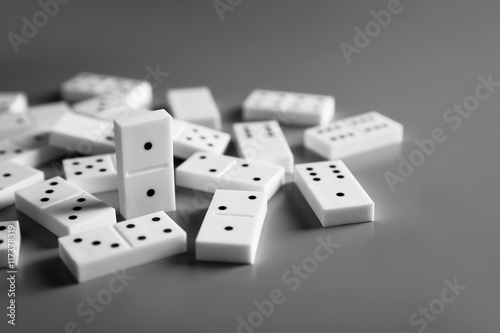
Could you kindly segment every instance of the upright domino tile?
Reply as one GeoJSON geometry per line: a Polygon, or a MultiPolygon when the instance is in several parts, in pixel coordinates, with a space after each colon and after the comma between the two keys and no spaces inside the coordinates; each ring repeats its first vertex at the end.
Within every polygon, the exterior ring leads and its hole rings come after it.
{"type": "Polygon", "coordinates": [[[111,225],[116,223],[116,214],[114,208],[110,207],[95,197],[60,177],[55,177],[45,181],[18,191],[15,194],[15,202],[17,210],[26,215],[59,237],[82,232],[104,226],[111,225]]]}
{"type": "Polygon", "coordinates": [[[339,160],[335,161],[330,161],[300,164],[296,165],[294,177],[295,183],[306,200],[324,227],[346,224],[374,221],[374,203],[342,161],[339,160]]]}
{"type": "Polygon", "coordinates": [[[183,121],[178,119],[172,118],[174,156],[182,159],[186,159],[196,152],[208,152],[218,154],[223,154],[227,147],[231,139],[230,134],[203,126],[183,121]]]}
{"type": "Polygon", "coordinates": [[[172,89],[167,91],[167,101],[170,106],[174,117],[183,120],[193,123],[218,130],[222,128],[221,118],[219,110],[208,87],[195,87],[193,88],[172,89]]]}
{"type": "Polygon", "coordinates": [[[268,120],[275,119],[280,122],[289,125],[289,124],[310,126],[315,125],[327,125],[333,118],[335,110],[335,101],[333,97],[326,95],[308,94],[278,91],[266,90],[254,90],[245,100],[242,107],[243,111],[243,118],[246,120],[268,120]]]}
{"type": "Polygon", "coordinates": [[[249,191],[241,191],[217,190],[214,195],[195,241],[196,255],[197,260],[219,261],[246,264],[254,264],[262,229],[267,211],[267,198],[263,192],[249,191]]]}
{"type": "Polygon", "coordinates": [[[240,156],[247,160],[253,160],[283,166],[286,173],[293,173],[293,164],[294,158],[286,139],[278,123],[274,121],[251,122],[245,123],[237,123],[233,125],[235,139],[238,152],[240,156]]]}
{"type": "Polygon", "coordinates": [[[113,226],[109,226],[74,235],[59,238],[59,256],[77,280],[82,282],[109,274],[115,271],[127,269],[181,253],[186,252],[187,248],[186,239],[186,233],[171,219],[163,211],[157,212],[119,223],[113,226]]]}
{"type": "Polygon", "coordinates": [[[75,112],[92,117],[105,120],[110,120],[121,117],[147,112],[146,107],[149,105],[143,105],[143,103],[139,103],[131,97],[120,95],[106,95],[108,94],[95,97],[78,102],[73,105],[75,112]]]}
{"type": "Polygon", "coordinates": [[[15,270],[18,264],[20,252],[21,236],[20,229],[18,221],[6,221],[4,222],[0,222],[0,268],[7,268],[10,270],[15,270]]]}
{"type": "Polygon", "coordinates": [[[113,125],[112,121],[105,121],[74,113],[75,112],[67,112],[53,125],[49,138],[49,145],[60,148],[83,155],[87,155],[113,153],[115,149],[113,125]]]}
{"type": "Polygon", "coordinates": [[[176,168],[176,185],[179,186],[207,192],[214,192],[218,189],[256,191],[263,191],[269,200],[281,187],[284,183],[285,179],[284,167],[252,161],[247,161],[239,158],[202,152],[199,152],[194,154],[183,163],[176,168]]]}
{"type": "Polygon", "coordinates": [[[155,110],[147,113],[115,119],[116,153],[120,207],[120,213],[127,219],[139,216],[159,210],[170,211],[175,210],[175,194],[172,134],[172,117],[164,110],[155,110]]]}
{"type": "Polygon", "coordinates": [[[90,156],[65,159],[62,162],[66,180],[86,191],[90,193],[95,193],[118,190],[118,181],[116,165],[116,158],[115,154],[103,154],[90,156]]]}
{"type": "Polygon", "coordinates": [[[0,92],[0,113],[10,113],[14,114],[21,113],[25,112],[28,108],[28,99],[25,93],[21,92],[0,92]]]}
{"type": "Polygon", "coordinates": [[[10,205],[14,204],[14,195],[15,191],[34,185],[44,180],[44,173],[36,169],[27,166],[23,166],[9,161],[0,163],[0,209],[4,208],[10,205]]]}
{"type": "Polygon", "coordinates": [[[403,126],[399,123],[375,111],[371,111],[363,114],[347,118],[334,122],[329,125],[309,128],[304,133],[304,146],[327,159],[332,160],[344,158],[376,149],[393,144],[401,143],[403,140],[403,126]]]}
{"type": "Polygon", "coordinates": [[[69,102],[74,102],[102,95],[121,95],[134,102],[134,104],[146,107],[152,102],[152,87],[150,83],[146,81],[99,74],[83,72],[68,80],[63,83],[60,88],[63,99],[69,102]]]}

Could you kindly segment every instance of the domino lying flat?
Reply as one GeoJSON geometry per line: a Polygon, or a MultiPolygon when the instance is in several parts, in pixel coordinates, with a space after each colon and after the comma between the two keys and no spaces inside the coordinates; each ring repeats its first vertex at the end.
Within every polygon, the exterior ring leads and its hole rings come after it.
{"type": "Polygon", "coordinates": [[[22,92],[0,92],[0,113],[10,113],[14,114],[18,113],[22,113],[28,109],[28,100],[26,94],[22,92]]]}
{"type": "Polygon", "coordinates": [[[31,167],[24,166],[11,162],[0,163],[0,209],[4,208],[14,203],[15,196],[14,195],[15,191],[34,185],[43,181],[44,179],[44,173],[31,167]]]}
{"type": "Polygon", "coordinates": [[[203,126],[172,118],[173,136],[173,142],[174,156],[178,158],[185,159],[189,157],[196,152],[209,152],[217,154],[223,154],[227,147],[231,139],[230,134],[203,126]]]}
{"type": "Polygon", "coordinates": [[[27,114],[23,113],[0,113],[0,139],[8,138],[12,135],[28,129],[32,126],[32,121],[31,117],[27,114]]]}
{"type": "Polygon", "coordinates": [[[274,121],[253,122],[245,123],[238,123],[233,125],[237,149],[240,156],[249,161],[256,161],[278,165],[284,167],[286,173],[293,173],[293,164],[294,158],[282,131],[278,123],[274,121]]]}
{"type": "Polygon", "coordinates": [[[336,161],[331,161],[301,164],[296,165],[294,177],[295,183],[324,227],[361,222],[374,221],[374,203],[342,161],[338,160],[336,161]]]}
{"type": "Polygon", "coordinates": [[[264,192],[217,190],[214,195],[195,241],[197,260],[219,261],[235,263],[250,264],[254,263],[261,233],[267,211],[267,199],[264,192]]]}
{"type": "Polygon", "coordinates": [[[403,142],[403,126],[399,123],[375,111],[372,111],[367,113],[343,119],[326,126],[315,127],[307,129],[304,134],[304,145],[309,149],[330,160],[340,159],[386,146],[392,144],[403,142]]]}
{"type": "Polygon", "coordinates": [[[73,106],[75,112],[92,117],[105,120],[110,120],[125,116],[147,112],[146,105],[139,103],[131,97],[119,95],[107,95],[107,94],[77,102],[73,106]]]}
{"type": "Polygon", "coordinates": [[[335,110],[335,101],[332,96],[286,92],[266,90],[254,90],[246,99],[243,104],[243,118],[246,120],[268,120],[275,119],[284,124],[306,125],[327,125],[333,118],[335,110]]]}
{"type": "Polygon", "coordinates": [[[116,223],[116,215],[115,210],[93,196],[74,185],[59,177],[55,177],[45,181],[18,191],[15,194],[15,202],[17,210],[23,213],[59,237],[67,235],[81,232],[116,223]]]}
{"type": "Polygon", "coordinates": [[[116,149],[116,154],[120,208],[121,215],[128,219],[161,210],[166,211],[175,211],[175,193],[172,134],[172,117],[164,110],[155,110],[147,113],[115,119],[116,149]]]}
{"type": "Polygon", "coordinates": [[[207,87],[196,87],[192,88],[174,89],[167,91],[167,101],[171,109],[175,118],[218,130],[222,128],[220,113],[209,88],[207,87]]]}
{"type": "Polygon", "coordinates": [[[218,189],[254,191],[261,191],[265,193],[269,200],[281,187],[284,183],[285,179],[284,167],[251,161],[251,162],[241,159],[233,157],[208,153],[200,152],[194,154],[182,164],[176,168],[176,185],[197,190],[209,192],[214,192],[218,189]]]}
{"type": "Polygon", "coordinates": [[[148,107],[152,100],[152,87],[150,83],[146,81],[92,73],[83,72],[65,82],[61,86],[61,94],[64,99],[69,102],[74,102],[102,95],[121,95],[138,106],[143,107],[148,107]]]}
{"type": "Polygon", "coordinates": [[[162,211],[121,222],[112,226],[107,226],[78,234],[59,238],[59,256],[77,280],[82,282],[109,274],[114,271],[127,269],[181,253],[186,252],[187,248],[186,241],[186,232],[164,213],[162,211]]]}
{"type": "Polygon", "coordinates": [[[21,235],[18,221],[8,221],[4,222],[0,222],[0,268],[8,268],[9,270],[13,270],[17,267],[20,253],[21,235]]]}
{"type": "Polygon", "coordinates": [[[115,149],[113,126],[112,122],[97,119],[81,115],[68,111],[56,122],[51,131],[49,138],[49,145],[85,155],[113,153],[115,149]]]}
{"type": "Polygon", "coordinates": [[[96,193],[117,190],[118,188],[118,182],[116,164],[116,158],[115,154],[103,154],[76,158],[64,159],[62,163],[66,180],[86,191],[90,193],[96,193]]]}

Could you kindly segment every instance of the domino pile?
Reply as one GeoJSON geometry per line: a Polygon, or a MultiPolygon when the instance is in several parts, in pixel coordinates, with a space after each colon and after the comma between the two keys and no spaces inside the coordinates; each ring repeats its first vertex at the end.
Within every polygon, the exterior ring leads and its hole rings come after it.
{"type": "MultiPolygon", "coordinates": [[[[176,186],[214,194],[195,241],[196,260],[220,261],[253,265],[267,212],[267,203],[285,183],[285,175],[293,175],[293,181],[324,227],[363,222],[374,221],[374,203],[341,159],[403,141],[403,128],[401,124],[375,111],[332,122],[335,109],[335,99],[331,96],[264,90],[254,90],[242,104],[243,122],[233,124],[233,135],[222,131],[221,115],[208,87],[173,89],[166,93],[170,114],[164,109],[149,111],[153,96],[151,85],[145,81],[82,72],[61,85],[62,102],[29,107],[25,93],[0,93],[0,210],[15,203],[15,208],[59,237],[59,257],[79,282],[109,274],[114,270],[130,268],[187,251],[186,232],[165,213],[176,211],[176,186]],[[294,157],[279,123],[305,126],[303,145],[327,161],[294,165],[294,157]],[[93,195],[105,191],[118,191],[119,213],[125,220],[117,223],[117,211],[93,195]],[[58,176],[48,179],[36,167],[48,162],[56,163],[61,160],[65,178],[58,176]],[[232,139],[240,157],[223,155],[232,139]],[[174,158],[185,160],[175,169],[174,158]]],[[[18,264],[9,254],[20,247],[19,221],[0,222],[0,268],[18,264]],[[15,244],[8,239],[7,231],[16,231],[15,244]]]]}

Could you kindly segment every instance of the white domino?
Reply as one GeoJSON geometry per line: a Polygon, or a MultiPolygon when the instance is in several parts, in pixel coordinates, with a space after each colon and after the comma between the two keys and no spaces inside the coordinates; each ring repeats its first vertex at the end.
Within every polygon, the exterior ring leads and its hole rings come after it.
{"type": "Polygon", "coordinates": [[[52,128],[49,138],[49,145],[64,149],[71,152],[76,152],[82,155],[103,154],[115,152],[113,125],[112,121],[105,121],[74,113],[75,112],[66,112],[55,124],[52,128]]]}
{"type": "Polygon", "coordinates": [[[0,113],[0,139],[8,138],[14,134],[27,130],[33,126],[33,121],[29,114],[25,113],[0,113]]]}
{"type": "Polygon", "coordinates": [[[196,87],[192,88],[174,89],[167,91],[167,101],[172,111],[173,117],[207,127],[219,130],[222,129],[220,112],[214,100],[211,92],[208,87],[196,87]]]}
{"type": "Polygon", "coordinates": [[[0,114],[5,113],[11,113],[15,114],[18,113],[22,113],[26,111],[28,107],[28,99],[25,93],[21,92],[0,92],[0,114]]]}
{"type": "Polygon", "coordinates": [[[217,154],[223,154],[227,147],[231,139],[230,134],[203,126],[187,122],[174,118],[172,119],[173,137],[173,142],[174,156],[178,158],[185,159],[187,158],[196,152],[209,152],[217,154]]]}
{"type": "Polygon", "coordinates": [[[96,155],[83,157],[64,159],[62,162],[64,172],[66,180],[86,191],[90,193],[95,193],[118,190],[118,182],[116,164],[116,158],[115,154],[103,154],[101,155],[96,155]]]}
{"type": "Polygon", "coordinates": [[[275,119],[280,122],[285,124],[304,125],[308,126],[317,125],[327,125],[333,118],[335,110],[335,101],[332,96],[324,95],[298,93],[267,90],[253,90],[243,103],[243,118],[246,120],[268,120],[275,119]]]}
{"type": "Polygon", "coordinates": [[[152,100],[152,87],[150,83],[146,81],[92,73],[83,72],[68,80],[63,83],[60,88],[63,99],[69,102],[74,102],[102,95],[121,95],[131,101],[136,105],[143,107],[148,107],[152,100]]]}
{"type": "Polygon", "coordinates": [[[0,209],[4,208],[10,205],[14,204],[14,195],[15,191],[34,185],[44,180],[44,173],[36,169],[27,166],[23,166],[13,162],[6,162],[0,163],[0,209]]]}
{"type": "Polygon", "coordinates": [[[55,177],[45,181],[18,191],[15,194],[15,202],[17,210],[23,213],[59,237],[67,235],[81,232],[116,223],[116,214],[114,208],[110,207],[90,194],[60,177],[55,177]]]}
{"type": "Polygon", "coordinates": [[[330,161],[300,164],[296,165],[294,177],[295,183],[306,200],[324,227],[363,222],[374,221],[374,203],[342,161],[339,160],[335,161],[330,161]]]}
{"type": "Polygon", "coordinates": [[[326,126],[320,126],[307,129],[304,133],[304,143],[305,147],[330,160],[340,159],[369,151],[393,144],[401,143],[403,140],[403,126],[399,123],[375,111],[366,113],[336,121],[326,126]]]}
{"type": "Polygon", "coordinates": [[[77,280],[82,282],[109,274],[115,271],[127,269],[181,253],[186,252],[187,248],[186,239],[186,232],[164,213],[164,212],[160,211],[113,225],[78,234],[59,238],[59,252],[62,260],[77,280]]]}
{"type": "Polygon", "coordinates": [[[10,270],[15,270],[16,266],[17,268],[20,252],[21,236],[19,224],[17,220],[15,221],[8,221],[0,222],[0,268],[4,268],[6,267],[10,270]]]}
{"type": "Polygon", "coordinates": [[[261,191],[265,193],[268,200],[283,186],[285,179],[284,167],[251,161],[248,161],[238,158],[201,152],[194,154],[183,163],[176,168],[176,185],[179,186],[207,192],[214,192],[218,189],[256,191],[261,191]]]}
{"type": "Polygon", "coordinates": [[[175,194],[172,133],[172,117],[164,110],[155,110],[147,113],[115,119],[116,153],[120,206],[120,214],[127,219],[162,210],[167,212],[175,210],[175,194]]]}
{"type": "Polygon", "coordinates": [[[214,195],[195,241],[197,260],[219,261],[235,263],[250,264],[254,263],[262,229],[267,211],[267,199],[264,192],[248,191],[217,190],[214,195]]]}
{"type": "Polygon", "coordinates": [[[237,150],[240,156],[247,160],[253,160],[283,166],[286,173],[293,173],[294,158],[286,139],[277,121],[270,121],[239,123],[234,124],[233,127],[237,150]]]}
{"type": "Polygon", "coordinates": [[[134,99],[127,96],[106,94],[78,102],[73,105],[75,112],[92,117],[105,120],[110,120],[121,117],[147,112],[146,106],[141,103],[137,103],[134,99]]]}

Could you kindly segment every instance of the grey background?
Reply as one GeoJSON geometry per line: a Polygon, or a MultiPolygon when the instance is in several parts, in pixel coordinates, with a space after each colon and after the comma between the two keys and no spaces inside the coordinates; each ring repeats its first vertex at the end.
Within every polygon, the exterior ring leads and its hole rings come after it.
{"type": "MultiPolygon", "coordinates": [[[[57,256],[57,238],[29,219],[22,217],[22,246],[17,289],[17,327],[8,326],[2,309],[0,332],[63,332],[68,321],[75,321],[83,332],[191,331],[236,332],[238,316],[245,318],[256,309],[252,301],[268,299],[272,290],[281,289],[287,298],[254,332],[390,332],[418,332],[408,321],[409,315],[439,298],[446,279],[468,286],[466,290],[426,328],[425,332],[499,332],[500,289],[498,197],[500,90],[494,93],[455,131],[442,118],[446,110],[473,93],[480,75],[500,81],[499,1],[459,1],[401,0],[403,10],[348,64],[340,49],[340,42],[353,43],[355,25],[361,27],[373,19],[369,11],[385,9],[388,1],[244,1],[219,19],[211,1],[70,1],[15,55],[6,35],[10,32],[20,33],[23,15],[30,18],[41,8],[35,1],[3,1],[1,7],[2,37],[0,41],[0,90],[26,90],[33,105],[58,99],[58,84],[82,70],[144,79],[149,65],[170,73],[154,90],[156,107],[164,107],[164,91],[172,87],[207,85],[211,87],[229,130],[231,122],[241,120],[239,105],[254,87],[331,94],[337,98],[337,119],[375,109],[405,124],[405,144],[344,160],[376,204],[376,222],[323,229],[293,184],[287,184],[270,202],[255,266],[242,266],[194,262],[192,252],[127,271],[136,278],[87,324],[75,311],[79,304],[108,286],[110,275],[78,286],[57,256]],[[416,147],[414,140],[428,138],[434,128],[441,127],[449,138],[392,193],[383,176],[386,170],[396,172],[400,155],[406,158],[416,147]],[[329,238],[342,245],[293,292],[281,275],[314,253],[318,237],[329,238]]],[[[188,231],[191,245],[210,201],[206,199],[202,208],[185,208],[183,216],[172,215],[188,231]]],[[[302,129],[288,127],[284,129],[297,163],[322,159],[302,148],[302,129]]],[[[178,188],[176,201],[179,206],[192,207],[194,192],[178,188]]],[[[0,279],[1,308],[5,309],[7,288],[4,277],[0,279]]],[[[14,218],[17,214],[12,207],[0,211],[0,221],[14,218]]],[[[117,193],[106,193],[98,196],[116,207],[117,193]]],[[[51,167],[43,168],[51,176],[51,167]]]]}

